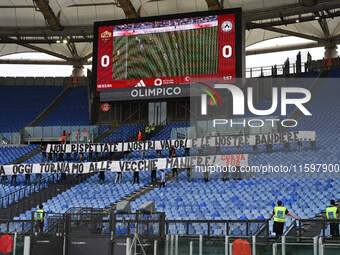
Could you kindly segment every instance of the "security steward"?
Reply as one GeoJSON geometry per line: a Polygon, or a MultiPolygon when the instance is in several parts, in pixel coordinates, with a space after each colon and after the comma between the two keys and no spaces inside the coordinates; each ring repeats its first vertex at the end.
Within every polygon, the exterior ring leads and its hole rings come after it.
{"type": "Polygon", "coordinates": [[[150,127],[150,135],[153,136],[154,135],[155,127],[155,123],[153,123],[150,127]]]}
{"type": "Polygon", "coordinates": [[[278,200],[276,208],[275,206],[274,209],[269,219],[270,220],[274,217],[273,231],[276,235],[277,237],[282,236],[284,228],[285,220],[286,215],[287,215],[297,220],[299,219],[299,218],[290,213],[286,207],[282,206],[282,201],[278,200]]]}
{"type": "Polygon", "coordinates": [[[146,126],[145,129],[145,133],[146,139],[149,139],[149,136],[151,131],[151,127],[150,126],[146,126]]]}
{"type": "MultiPolygon", "coordinates": [[[[336,208],[335,200],[330,200],[330,206],[326,208],[326,216],[327,220],[337,220],[339,217],[339,211],[337,207],[336,208]]],[[[333,238],[334,237],[339,237],[339,223],[330,223],[330,232],[333,238]]]]}
{"type": "Polygon", "coordinates": [[[38,210],[36,210],[34,216],[36,227],[36,232],[43,232],[44,224],[45,211],[43,209],[43,205],[40,205],[38,210]]]}

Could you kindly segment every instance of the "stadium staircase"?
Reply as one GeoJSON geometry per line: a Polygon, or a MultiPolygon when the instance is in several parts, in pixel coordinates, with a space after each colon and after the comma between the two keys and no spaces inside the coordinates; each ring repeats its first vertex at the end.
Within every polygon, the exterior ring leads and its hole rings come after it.
{"type": "MultiPolygon", "coordinates": [[[[296,221],[293,222],[286,232],[287,237],[288,236],[295,236],[312,237],[319,236],[319,234],[323,232],[321,231],[326,231],[327,227],[328,226],[324,224],[323,220],[327,219],[326,218],[325,211],[322,211],[321,213],[317,215],[309,221],[304,221],[306,222],[301,223],[300,222],[301,226],[296,225],[296,221]]],[[[339,200],[336,207],[340,208],[340,201],[339,200]]]]}
{"type": "MultiPolygon", "coordinates": [[[[133,201],[141,196],[154,189],[159,185],[150,184],[146,184],[146,185],[137,190],[133,192],[131,192],[122,198],[118,200],[112,204],[106,207],[106,211],[114,210],[119,202],[124,200],[133,201]]],[[[101,141],[110,136],[113,132],[117,130],[119,128],[114,127],[110,127],[110,128],[103,132],[102,135],[97,138],[96,141],[101,141]]],[[[101,157],[100,156],[100,160],[112,160],[110,159],[118,160],[122,159],[124,156],[123,154],[117,155],[112,155],[108,154],[101,157]]],[[[157,137],[164,128],[166,126],[157,126],[153,134],[153,137],[149,138],[157,137]]],[[[138,136],[138,131],[127,140],[129,141],[136,141],[138,136]]],[[[171,173],[167,173],[169,174],[166,174],[166,179],[169,180],[171,176],[171,173]]],[[[143,130],[145,126],[144,125],[139,128],[139,129],[143,130]]],[[[76,209],[73,207],[67,210],[71,210],[76,209]]],[[[179,170],[179,174],[183,171],[179,170]]],[[[159,180],[158,178],[156,184],[159,180]]]]}
{"type": "MultiPolygon", "coordinates": [[[[160,177],[156,179],[156,184],[151,183],[131,193],[119,200],[115,202],[111,205],[106,208],[107,211],[114,211],[118,203],[123,201],[127,201],[131,202],[144,195],[157,187],[160,181],[160,177]]],[[[152,137],[150,137],[150,141],[153,138],[157,137],[166,126],[160,125],[155,127],[155,130],[152,137]]],[[[168,172],[165,177],[166,177],[166,181],[169,181],[171,178],[172,172],[168,172]]],[[[136,141],[138,137],[138,134],[129,139],[132,141],[136,141]]],[[[182,169],[178,169],[178,174],[186,170],[182,169]]]]}
{"type": "Polygon", "coordinates": [[[42,123],[49,114],[53,112],[54,109],[65,99],[67,95],[69,95],[73,88],[71,86],[67,86],[44,110],[27,126],[32,127],[37,126],[42,123]]]}
{"type": "MultiPolygon", "coordinates": [[[[134,192],[131,193],[119,200],[114,203],[106,208],[107,213],[108,212],[113,211],[116,209],[117,204],[123,201],[127,201],[131,202],[135,201],[135,200],[158,187],[160,181],[160,177],[156,179],[156,184],[153,184],[151,183],[134,192]]],[[[165,177],[167,182],[171,180],[172,172],[168,172],[165,177]]],[[[186,170],[182,169],[178,169],[178,174],[182,173],[182,172],[186,170]]]]}

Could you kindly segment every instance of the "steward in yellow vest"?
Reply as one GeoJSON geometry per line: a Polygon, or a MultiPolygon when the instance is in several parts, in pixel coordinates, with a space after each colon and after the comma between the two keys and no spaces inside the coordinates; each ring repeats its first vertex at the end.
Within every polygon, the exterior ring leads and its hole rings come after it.
{"type": "Polygon", "coordinates": [[[34,218],[36,225],[35,223],[36,228],[36,232],[43,232],[44,224],[45,211],[43,209],[43,205],[40,205],[38,210],[36,210],[34,214],[34,218]]]}
{"type": "MultiPolygon", "coordinates": [[[[330,202],[330,206],[326,208],[326,216],[327,220],[335,220],[339,219],[339,211],[336,205],[335,200],[331,200],[330,202]]],[[[330,232],[333,238],[334,237],[339,237],[339,223],[335,222],[331,222],[330,225],[330,232]]]]}
{"type": "Polygon", "coordinates": [[[277,237],[282,235],[283,233],[286,216],[287,215],[297,220],[299,219],[299,218],[290,213],[287,208],[282,205],[282,201],[278,200],[277,205],[274,209],[269,219],[269,220],[273,218],[274,217],[273,231],[276,235],[277,237]]]}

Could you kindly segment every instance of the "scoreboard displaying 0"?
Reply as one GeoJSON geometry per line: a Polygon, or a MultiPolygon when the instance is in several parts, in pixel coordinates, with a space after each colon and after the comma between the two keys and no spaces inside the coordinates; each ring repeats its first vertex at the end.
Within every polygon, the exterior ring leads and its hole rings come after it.
{"type": "Polygon", "coordinates": [[[230,10],[211,11],[161,16],[99,22],[94,23],[93,69],[94,79],[97,90],[116,88],[173,85],[190,83],[193,78],[214,78],[226,80],[231,80],[237,77],[241,77],[242,68],[241,13],[241,9],[228,9],[230,10]]]}

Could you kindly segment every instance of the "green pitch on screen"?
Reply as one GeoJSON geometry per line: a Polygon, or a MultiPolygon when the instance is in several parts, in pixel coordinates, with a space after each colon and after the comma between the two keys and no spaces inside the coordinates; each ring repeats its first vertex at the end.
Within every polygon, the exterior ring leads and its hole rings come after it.
{"type": "Polygon", "coordinates": [[[136,79],[159,77],[168,77],[189,75],[214,74],[218,73],[218,27],[161,33],[115,37],[113,39],[113,80],[136,79]]]}

